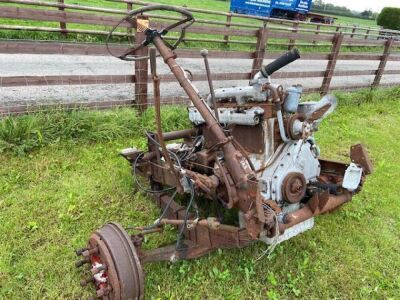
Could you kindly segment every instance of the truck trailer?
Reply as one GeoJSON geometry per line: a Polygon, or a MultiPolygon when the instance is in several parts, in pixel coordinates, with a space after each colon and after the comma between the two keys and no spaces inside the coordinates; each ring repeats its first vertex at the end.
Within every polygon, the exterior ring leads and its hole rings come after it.
{"type": "Polygon", "coordinates": [[[308,19],[308,14],[311,10],[312,0],[231,0],[231,4],[230,11],[234,13],[259,16],[264,17],[280,18],[294,20],[304,20],[308,19]]]}

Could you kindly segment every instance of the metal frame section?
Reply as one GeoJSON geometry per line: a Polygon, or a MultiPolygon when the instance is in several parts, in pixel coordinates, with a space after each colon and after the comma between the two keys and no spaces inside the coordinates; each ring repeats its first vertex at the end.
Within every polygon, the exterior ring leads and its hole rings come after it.
{"type": "MultiPolygon", "coordinates": [[[[144,263],[160,261],[168,261],[180,259],[193,259],[204,255],[210,252],[220,248],[224,249],[239,248],[245,247],[253,241],[245,229],[229,225],[220,224],[212,218],[196,222],[192,214],[188,221],[188,225],[184,232],[185,239],[179,249],[176,249],[176,245],[171,245],[152,250],[146,251],[141,250],[141,242],[144,236],[140,233],[133,236],[141,262],[144,263]]],[[[154,195],[153,198],[156,203],[163,211],[169,202],[170,203],[165,215],[168,219],[165,220],[165,224],[170,224],[175,226],[179,231],[183,225],[183,220],[185,216],[186,207],[180,205],[175,201],[171,200],[170,196],[164,193],[160,195],[154,195]],[[179,222],[173,222],[174,220],[179,222]]]]}

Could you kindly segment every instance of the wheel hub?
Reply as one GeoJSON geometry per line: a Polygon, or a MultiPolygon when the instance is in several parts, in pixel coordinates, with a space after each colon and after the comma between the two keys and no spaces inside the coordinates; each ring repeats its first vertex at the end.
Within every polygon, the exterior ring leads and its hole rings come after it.
{"type": "Polygon", "coordinates": [[[88,246],[84,251],[77,251],[77,254],[84,257],[83,261],[76,263],[78,267],[86,263],[91,265],[91,277],[81,281],[81,285],[85,286],[89,283],[94,283],[96,294],[95,298],[114,300],[130,300],[143,299],[144,287],[144,281],[142,268],[135,248],[129,236],[121,226],[115,223],[109,223],[93,233],[89,239],[88,246]]]}

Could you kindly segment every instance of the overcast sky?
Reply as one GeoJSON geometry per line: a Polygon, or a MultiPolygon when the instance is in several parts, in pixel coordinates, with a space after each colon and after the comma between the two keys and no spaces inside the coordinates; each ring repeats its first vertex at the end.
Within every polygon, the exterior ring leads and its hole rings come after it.
{"type": "Polygon", "coordinates": [[[362,0],[325,0],[326,3],[330,3],[341,6],[344,6],[348,8],[353,10],[362,11],[366,9],[372,9],[373,11],[380,12],[383,7],[387,6],[396,7],[400,7],[400,0],[368,0],[370,1],[362,0]]]}

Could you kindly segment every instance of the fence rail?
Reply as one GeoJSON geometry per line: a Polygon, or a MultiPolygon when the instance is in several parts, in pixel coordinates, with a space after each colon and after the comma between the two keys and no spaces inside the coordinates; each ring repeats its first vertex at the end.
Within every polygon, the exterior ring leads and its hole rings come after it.
{"type": "MultiPolygon", "coordinates": [[[[264,59],[272,59],[281,55],[276,51],[269,51],[270,47],[278,46],[290,49],[296,46],[305,47],[326,47],[326,52],[310,52],[302,54],[302,60],[323,60],[328,62],[324,71],[280,72],[274,74],[274,78],[322,78],[321,88],[308,88],[305,92],[318,92],[325,94],[330,90],[333,77],[348,76],[375,76],[371,85],[357,85],[345,88],[375,87],[379,86],[383,75],[400,75],[400,70],[386,70],[387,64],[392,61],[400,61],[400,42],[388,36],[392,31],[383,31],[379,29],[322,24],[312,24],[304,22],[247,16],[230,13],[216,12],[208,10],[188,8],[192,12],[200,14],[197,20],[198,25],[191,26],[187,31],[186,43],[195,42],[222,45],[222,48],[234,45],[247,45],[245,49],[235,51],[209,50],[209,58],[245,59],[253,61],[251,71],[239,73],[213,73],[213,80],[248,80],[261,68],[264,59]],[[336,70],[337,62],[343,60],[362,60],[379,62],[378,68],[373,70],[336,70]],[[360,47],[366,50],[356,53],[342,51],[350,47],[360,47]],[[211,16],[213,20],[204,19],[204,15],[211,16]],[[222,17],[227,17],[222,21],[218,21],[222,17]],[[371,51],[371,47],[377,50],[371,51]]],[[[136,5],[141,6],[150,4],[145,2],[125,0],[110,0],[108,1],[126,5],[126,9],[104,8],[71,4],[67,4],[62,0],[51,2],[28,0],[0,0],[0,18],[50,23],[54,25],[38,26],[19,24],[1,24],[0,29],[7,31],[58,33],[64,41],[22,40],[0,39],[0,54],[46,54],[83,55],[104,56],[109,55],[104,43],[91,43],[68,41],[68,35],[78,34],[94,36],[108,36],[108,29],[116,24],[126,12],[136,5]]],[[[147,62],[136,63],[134,75],[63,75],[41,76],[0,76],[0,87],[96,84],[112,84],[135,83],[135,100],[119,101],[118,105],[129,105],[136,104],[143,110],[151,101],[147,95],[147,87],[149,80],[147,62]]],[[[181,17],[166,15],[148,14],[152,27],[160,28],[181,17]]],[[[132,32],[130,23],[122,24],[126,29],[115,34],[119,37],[134,38],[137,44],[143,40],[145,36],[132,32]]],[[[176,49],[177,56],[184,58],[199,58],[198,49],[176,49]]],[[[10,107],[3,108],[0,101],[0,114],[19,113],[33,109],[27,105],[18,108],[10,107]]],[[[128,45],[123,43],[114,43],[109,46],[112,52],[122,52],[128,45]]],[[[193,81],[207,81],[205,74],[194,74],[193,81]]],[[[160,79],[164,82],[171,82],[175,80],[172,75],[162,75],[160,79]]],[[[177,96],[164,99],[165,103],[176,102],[177,96]]],[[[100,107],[93,103],[81,105],[90,107],[100,107]]],[[[104,101],[101,108],[108,105],[110,101],[104,101]]],[[[73,104],[66,104],[67,108],[73,104]]]]}

